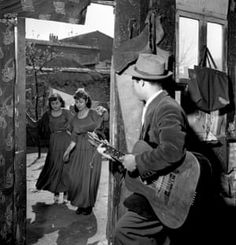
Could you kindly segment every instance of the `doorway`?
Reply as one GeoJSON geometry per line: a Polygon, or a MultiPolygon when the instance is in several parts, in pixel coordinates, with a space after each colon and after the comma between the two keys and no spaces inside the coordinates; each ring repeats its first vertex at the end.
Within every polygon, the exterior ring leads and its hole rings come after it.
{"type": "MultiPolygon", "coordinates": [[[[62,23],[57,23],[50,21],[43,21],[30,19],[26,19],[26,42],[34,43],[35,47],[39,49],[46,49],[51,45],[65,55],[54,58],[49,66],[44,67],[44,72],[38,74],[41,90],[38,113],[39,119],[47,108],[47,100],[48,94],[55,92],[60,93],[65,100],[68,110],[73,102],[73,93],[79,87],[84,87],[90,94],[93,100],[93,106],[102,105],[109,110],[109,82],[112,47],[114,28],[114,16],[113,7],[99,4],[90,4],[87,10],[85,26],[62,23]],[[105,25],[102,21],[102,16],[105,16],[105,20],[109,25],[105,31],[105,25]],[[100,27],[93,27],[94,23],[98,24],[100,21],[100,27]],[[77,58],[81,52],[82,59],[77,58]],[[85,57],[88,51],[89,56],[85,57]],[[107,49],[110,45],[111,49],[107,49]]],[[[65,205],[61,201],[55,206],[53,199],[53,194],[49,192],[36,190],[35,184],[45,162],[47,151],[46,147],[42,145],[40,159],[38,154],[38,150],[34,136],[35,124],[32,122],[35,120],[34,85],[34,80],[30,73],[33,67],[26,66],[27,73],[26,82],[26,111],[30,118],[27,125],[27,244],[95,244],[102,242],[106,239],[107,206],[108,196],[108,163],[105,159],[102,162],[101,176],[97,199],[93,213],[88,216],[78,216],[75,212],[76,208],[69,203],[65,205]]]]}

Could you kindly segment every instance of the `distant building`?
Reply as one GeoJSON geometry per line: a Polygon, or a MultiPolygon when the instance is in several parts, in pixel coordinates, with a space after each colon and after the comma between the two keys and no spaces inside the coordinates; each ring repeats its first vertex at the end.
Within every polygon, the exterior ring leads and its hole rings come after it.
{"type": "Polygon", "coordinates": [[[34,39],[28,39],[25,41],[35,43],[37,47],[44,50],[48,48],[48,46],[55,48],[58,52],[62,52],[65,59],[70,59],[75,61],[82,66],[88,68],[92,69],[96,69],[102,73],[109,73],[111,65],[112,54],[113,42],[113,38],[99,31],[96,31],[88,33],[79,35],[67,38],[61,39],[59,40],[57,36],[50,34],[49,41],[40,40],[34,39]]]}
{"type": "MultiPolygon", "coordinates": [[[[49,41],[46,41],[34,39],[27,39],[26,42],[30,42],[35,44],[36,48],[44,50],[49,48],[55,49],[57,53],[62,53],[62,56],[57,57],[46,64],[38,75],[40,88],[40,111],[39,109],[41,115],[45,109],[47,97],[50,88],[59,90],[64,93],[66,93],[71,96],[78,87],[84,87],[90,94],[93,100],[102,103],[109,104],[110,84],[110,71],[112,52],[113,40],[114,39],[98,31],[59,40],[57,36],[50,34],[49,41]]],[[[33,74],[29,71],[33,69],[28,65],[26,66],[27,72],[26,90],[27,92],[28,112],[30,108],[31,116],[34,112],[34,90],[35,83],[33,74]]]]}
{"type": "Polygon", "coordinates": [[[62,53],[65,58],[74,60],[80,64],[86,67],[94,69],[95,65],[99,63],[99,58],[100,52],[98,46],[83,45],[79,45],[75,44],[61,42],[61,41],[55,38],[51,38],[49,41],[33,39],[27,39],[26,42],[31,42],[35,44],[37,48],[44,50],[46,50],[49,46],[52,48],[57,50],[57,52],[62,53]]]}
{"type": "Polygon", "coordinates": [[[87,33],[67,38],[59,40],[62,42],[79,45],[85,45],[98,47],[99,51],[99,62],[95,65],[95,69],[98,71],[102,73],[109,73],[110,71],[112,55],[113,43],[113,38],[99,31],[95,31],[93,32],[87,33]]]}
{"type": "Polygon", "coordinates": [[[93,32],[87,33],[71,37],[59,40],[62,41],[60,42],[73,44],[80,45],[85,45],[93,47],[98,47],[99,51],[99,61],[111,61],[112,55],[113,42],[113,38],[99,31],[95,31],[93,32]]]}

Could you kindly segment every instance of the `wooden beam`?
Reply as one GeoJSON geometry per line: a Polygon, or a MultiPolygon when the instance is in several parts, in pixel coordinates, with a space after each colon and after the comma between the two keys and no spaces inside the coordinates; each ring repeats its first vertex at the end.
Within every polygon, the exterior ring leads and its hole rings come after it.
{"type": "Polygon", "coordinates": [[[15,148],[14,157],[14,170],[15,174],[14,195],[14,234],[15,244],[25,244],[26,234],[26,117],[25,110],[26,112],[25,91],[25,27],[25,18],[18,18],[17,20],[16,33],[16,78],[14,96],[14,134],[15,148]]]}
{"type": "Polygon", "coordinates": [[[107,5],[115,7],[115,0],[109,0],[111,1],[107,0],[109,1],[97,0],[91,0],[91,3],[99,4],[103,5],[107,5]]]}

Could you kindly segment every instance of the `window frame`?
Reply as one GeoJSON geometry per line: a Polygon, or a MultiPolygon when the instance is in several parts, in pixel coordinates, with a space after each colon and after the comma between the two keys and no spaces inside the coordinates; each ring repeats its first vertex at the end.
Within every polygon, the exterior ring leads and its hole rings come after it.
{"type": "Polygon", "coordinates": [[[228,72],[227,71],[227,30],[228,26],[227,24],[227,20],[222,19],[205,15],[203,15],[196,13],[189,12],[181,10],[177,10],[176,15],[176,68],[176,82],[181,82],[182,78],[179,78],[179,21],[180,17],[182,17],[194,19],[199,21],[199,42],[198,49],[199,53],[198,58],[198,64],[201,56],[202,58],[202,54],[204,50],[204,47],[207,43],[207,23],[211,22],[209,23],[221,24],[223,28],[222,32],[223,34],[222,41],[223,45],[222,50],[222,71],[228,72]]]}

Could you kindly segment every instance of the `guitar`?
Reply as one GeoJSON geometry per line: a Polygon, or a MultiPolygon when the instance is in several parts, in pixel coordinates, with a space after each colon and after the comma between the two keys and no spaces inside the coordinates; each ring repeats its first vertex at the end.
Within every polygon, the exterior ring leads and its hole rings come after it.
{"type": "MultiPolygon", "coordinates": [[[[166,175],[158,176],[152,181],[142,180],[140,176],[132,176],[130,172],[126,171],[125,176],[125,183],[128,190],[132,192],[138,193],[146,197],[152,207],[154,212],[163,224],[168,227],[174,229],[178,228],[183,225],[188,215],[196,194],[196,190],[200,176],[200,166],[198,160],[191,152],[187,151],[186,156],[182,164],[174,170],[166,175]]],[[[95,146],[101,145],[106,148],[105,153],[112,157],[113,160],[120,162],[120,157],[124,155],[113,147],[107,141],[101,140],[97,137],[95,133],[89,133],[89,142],[95,146]]],[[[140,140],[134,146],[132,154],[139,154],[143,152],[152,150],[152,147],[145,142],[140,140]]]]}

